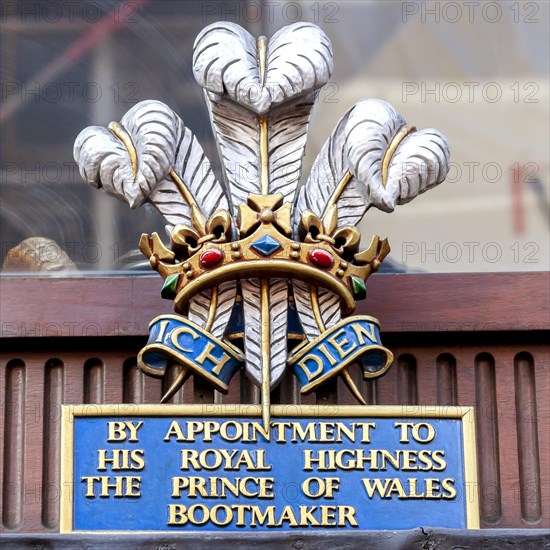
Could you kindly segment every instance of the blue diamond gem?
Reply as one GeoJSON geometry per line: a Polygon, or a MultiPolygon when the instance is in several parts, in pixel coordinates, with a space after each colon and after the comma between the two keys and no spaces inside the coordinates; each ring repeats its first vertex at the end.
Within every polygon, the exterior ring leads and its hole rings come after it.
{"type": "Polygon", "coordinates": [[[261,254],[265,256],[269,256],[280,248],[281,248],[281,244],[277,241],[268,235],[265,235],[259,239],[251,244],[251,247],[258,251],[261,254]]]}

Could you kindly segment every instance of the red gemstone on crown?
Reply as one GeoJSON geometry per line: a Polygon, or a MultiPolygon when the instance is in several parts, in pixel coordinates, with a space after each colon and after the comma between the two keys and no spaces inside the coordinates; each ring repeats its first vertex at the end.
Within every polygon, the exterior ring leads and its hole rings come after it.
{"type": "Polygon", "coordinates": [[[207,250],[201,254],[199,261],[201,266],[205,268],[209,268],[214,266],[218,264],[224,259],[224,254],[221,250],[214,248],[207,250]]]}
{"type": "Polygon", "coordinates": [[[322,249],[314,249],[308,252],[308,257],[309,261],[315,265],[322,268],[330,268],[334,263],[334,259],[332,255],[328,252],[322,249]]]}

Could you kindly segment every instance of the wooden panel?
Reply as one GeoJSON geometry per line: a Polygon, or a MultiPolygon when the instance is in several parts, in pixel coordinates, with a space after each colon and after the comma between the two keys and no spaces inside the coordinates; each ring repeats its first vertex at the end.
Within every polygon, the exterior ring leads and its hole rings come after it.
{"type": "Polygon", "coordinates": [[[436,360],[436,375],[437,397],[436,402],[438,405],[451,406],[458,404],[456,373],[456,359],[452,354],[444,353],[438,356],[436,360]]]}
{"type": "MultiPolygon", "coordinates": [[[[463,405],[478,405],[478,439],[483,527],[547,527],[550,523],[550,458],[548,429],[550,414],[548,395],[550,383],[546,334],[516,333],[486,335],[479,343],[473,334],[384,334],[383,338],[395,355],[396,361],[386,376],[374,383],[363,381],[358,365],[350,367],[351,374],[363,395],[371,403],[407,405],[405,410],[423,405],[446,404],[450,401],[463,405]]],[[[135,357],[145,339],[42,339],[5,341],[0,389],[7,398],[0,432],[4,434],[3,522],[5,530],[21,532],[38,532],[58,528],[58,512],[52,501],[59,481],[58,458],[54,449],[59,436],[55,420],[59,403],[81,403],[85,396],[85,380],[96,380],[89,372],[90,365],[103,365],[105,403],[130,403],[158,402],[162,393],[162,382],[142,375],[136,368],[135,357]],[[36,461],[42,455],[44,464],[36,461]]],[[[258,391],[239,373],[231,382],[229,394],[222,397],[192,378],[188,380],[178,401],[207,403],[220,398],[224,403],[258,402],[258,391]]],[[[315,395],[299,396],[294,376],[289,373],[271,396],[277,402],[317,402],[327,405],[356,403],[346,386],[339,380],[327,385],[315,395]]]]}
{"type": "Polygon", "coordinates": [[[535,386],[536,382],[534,362],[532,355],[524,352],[515,356],[514,361],[516,418],[517,428],[518,462],[520,480],[519,484],[522,520],[527,523],[536,523],[540,521],[542,513],[539,455],[539,449],[537,427],[537,402],[535,386]]]}
{"type": "Polygon", "coordinates": [[[60,461],[61,424],[60,420],[61,414],[61,408],[64,398],[64,384],[65,368],[63,363],[58,359],[51,359],[45,363],[44,374],[44,395],[43,436],[43,457],[48,457],[42,461],[41,497],[42,501],[42,525],[49,530],[57,529],[59,523],[59,507],[60,491],[57,465],[60,461]]]}
{"type": "Polygon", "coordinates": [[[496,382],[495,361],[493,356],[487,353],[483,353],[476,356],[474,361],[475,369],[475,386],[476,426],[478,433],[478,442],[479,456],[478,465],[479,477],[482,489],[480,493],[480,507],[481,521],[487,525],[496,525],[502,520],[501,485],[499,455],[499,443],[498,430],[499,418],[496,394],[496,382]]]}
{"type": "Polygon", "coordinates": [[[85,361],[84,366],[83,395],[83,403],[88,404],[100,404],[105,402],[104,389],[105,385],[104,381],[105,375],[105,368],[103,362],[97,358],[92,358],[85,361]]]}
{"type": "Polygon", "coordinates": [[[542,330],[550,328],[550,318],[548,314],[548,304],[550,300],[550,274],[546,272],[534,273],[439,274],[378,274],[369,279],[367,285],[368,300],[359,304],[360,311],[379,318],[384,332],[457,332],[542,330]]]}
{"type": "Polygon", "coordinates": [[[25,420],[26,396],[25,392],[26,378],[26,365],[19,359],[13,359],[7,363],[5,368],[4,411],[4,425],[1,431],[4,435],[2,498],[3,503],[2,518],[3,526],[7,529],[17,529],[23,524],[23,504],[24,462],[25,420]]]}
{"type": "Polygon", "coordinates": [[[418,405],[417,365],[415,357],[412,354],[408,353],[407,354],[403,354],[398,357],[396,367],[396,384],[397,402],[401,404],[410,405],[418,405]]]}
{"type": "MultiPolygon", "coordinates": [[[[379,318],[384,332],[433,332],[524,331],[549,329],[548,304],[550,300],[550,276],[547,272],[533,273],[440,274],[376,274],[368,280],[368,299],[358,304],[358,313],[365,313],[379,318]]],[[[161,278],[157,276],[82,279],[78,278],[0,278],[0,291],[3,301],[0,316],[3,337],[120,336],[146,335],[149,321],[161,313],[171,313],[172,302],[160,299],[161,278]]]]}

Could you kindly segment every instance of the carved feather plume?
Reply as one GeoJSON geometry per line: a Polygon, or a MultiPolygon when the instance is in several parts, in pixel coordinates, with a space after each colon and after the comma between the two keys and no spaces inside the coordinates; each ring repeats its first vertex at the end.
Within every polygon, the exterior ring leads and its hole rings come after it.
{"type": "Polygon", "coordinates": [[[400,130],[406,126],[403,118],[392,106],[381,100],[369,99],[360,101],[341,118],[332,134],[325,143],[315,162],[306,185],[300,190],[295,209],[296,217],[304,209],[309,209],[321,217],[332,198],[338,209],[338,225],[356,225],[371,206],[390,213],[397,204],[403,204],[412,200],[420,194],[444,181],[449,168],[450,154],[446,138],[434,128],[418,131],[413,127],[407,127],[408,132],[398,144],[392,155],[386,156],[390,145],[400,130]],[[350,176],[346,185],[339,190],[338,185],[346,175],[350,176]],[[386,172],[383,166],[385,159],[388,163],[386,172]]]}
{"type": "MultiPolygon", "coordinates": [[[[170,108],[158,101],[145,101],[137,104],[124,115],[120,123],[111,123],[108,129],[95,126],[84,129],[75,140],[74,156],[83,178],[89,183],[135,208],[147,201],[155,206],[168,222],[167,229],[169,233],[176,224],[192,225],[191,205],[197,206],[206,220],[219,208],[229,209],[229,202],[220,183],[215,178],[209,160],[193,134],[170,108]]],[[[207,290],[196,296],[189,302],[189,318],[204,328],[209,322],[213,334],[222,337],[236,295],[236,282],[230,282],[217,289],[207,290]],[[204,317],[205,307],[211,314],[204,317]]]]}
{"type": "MultiPolygon", "coordinates": [[[[331,204],[337,205],[338,225],[356,225],[371,206],[390,212],[399,204],[403,204],[412,200],[420,194],[444,181],[449,168],[450,156],[448,143],[442,134],[433,129],[419,131],[407,125],[399,113],[389,104],[380,100],[369,99],[360,101],[341,118],[317,157],[308,180],[299,193],[294,211],[296,227],[301,213],[308,208],[322,219],[331,204]]],[[[319,322],[328,328],[341,319],[335,308],[339,298],[331,292],[321,289],[313,289],[305,283],[293,282],[297,310],[309,340],[319,335],[319,322]],[[320,314],[317,319],[313,312],[317,310],[320,314]]]]}
{"type": "MultiPolygon", "coordinates": [[[[222,185],[218,182],[213,172],[211,164],[193,133],[179,119],[178,137],[175,148],[175,156],[172,168],[186,188],[203,215],[207,220],[219,208],[230,210],[229,202],[222,185]]],[[[155,187],[150,195],[149,200],[165,218],[168,223],[167,230],[168,234],[174,226],[178,224],[192,225],[191,205],[183,192],[180,186],[170,174],[155,187]]]]}
{"type": "MultiPolygon", "coordinates": [[[[269,339],[271,366],[271,379],[279,380],[283,373],[286,365],[287,351],[287,333],[286,326],[288,299],[288,281],[284,279],[269,279],[269,302],[268,306],[270,334],[269,339]]],[[[261,279],[249,279],[243,289],[243,302],[247,316],[245,328],[250,337],[245,339],[245,353],[247,361],[247,365],[251,372],[254,379],[262,380],[262,349],[260,343],[262,339],[262,322],[261,308],[257,307],[261,293],[261,279]]]]}
{"type": "MultiPolygon", "coordinates": [[[[233,23],[215,23],[204,29],[197,38],[194,46],[193,67],[196,80],[204,88],[219,151],[235,214],[240,203],[246,203],[249,193],[264,194],[282,193],[288,202],[293,202],[300,175],[310,114],[320,88],[329,80],[333,67],[331,42],[317,26],[307,23],[299,23],[283,28],[268,41],[262,36],[257,42],[246,30],[233,23]]],[[[286,280],[272,279],[263,282],[259,280],[241,281],[245,324],[245,351],[248,375],[259,384],[263,380],[259,367],[262,363],[261,339],[258,332],[262,326],[270,326],[270,382],[272,386],[278,382],[286,365],[286,332],[288,297],[288,285],[286,280]],[[261,290],[262,284],[267,284],[270,320],[262,318],[261,290]]]]}
{"type": "Polygon", "coordinates": [[[145,101],[137,104],[124,115],[120,123],[111,123],[108,129],[96,126],[87,127],[78,135],[74,147],[74,157],[79,167],[81,175],[86,182],[127,203],[134,209],[144,203],[157,183],[167,177],[173,163],[175,151],[174,147],[178,134],[178,118],[173,111],[159,101],[145,101]]]}

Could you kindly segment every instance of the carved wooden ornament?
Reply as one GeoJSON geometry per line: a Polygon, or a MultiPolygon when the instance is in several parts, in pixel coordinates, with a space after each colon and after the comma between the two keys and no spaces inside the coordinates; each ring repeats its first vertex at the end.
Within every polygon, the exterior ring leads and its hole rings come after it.
{"type": "Polygon", "coordinates": [[[174,300],[176,315],[164,315],[152,321],[150,343],[139,353],[138,364],[148,375],[163,376],[168,359],[183,364],[183,373],[163,399],[168,400],[191,374],[203,376],[221,391],[226,391],[231,376],[241,367],[262,390],[264,422],[269,422],[269,394],[289,365],[297,376],[305,394],[333,376],[342,375],[358,399],[362,400],[347,371],[354,362],[360,364],[367,379],[383,375],[394,357],[380,342],[378,320],[365,316],[343,317],[353,312],[356,300],[366,297],[365,279],[377,270],[390,249],[387,240],[374,235],[367,250],[359,249],[360,235],[355,227],[371,206],[389,212],[445,180],[449,167],[449,146],[444,136],[435,129],[416,130],[388,102],[363,98],[342,116],[321,150],[305,184],[299,185],[310,114],[321,88],[329,81],[333,67],[332,45],[323,31],[311,23],[297,23],[281,29],[269,41],[264,37],[256,39],[235,23],[215,23],[205,28],[194,41],[193,71],[207,101],[225,179],[219,183],[195,135],[171,109],[159,101],[143,101],[107,128],[89,126],[75,139],[74,154],[84,180],[136,208],[148,201],[166,218],[170,244],[166,247],[156,233],[141,236],[140,249],[163,278],[162,297],[174,300]]]}

